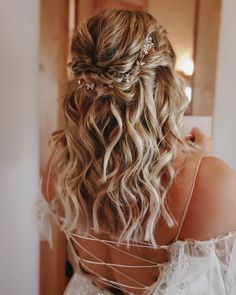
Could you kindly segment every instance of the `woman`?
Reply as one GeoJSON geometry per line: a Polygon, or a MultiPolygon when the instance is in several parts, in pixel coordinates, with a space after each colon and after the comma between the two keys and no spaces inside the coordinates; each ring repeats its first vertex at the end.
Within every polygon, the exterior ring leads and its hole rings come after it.
{"type": "MultiPolygon", "coordinates": [[[[236,244],[235,240],[236,218],[236,176],[235,172],[222,161],[216,158],[204,155],[189,147],[180,134],[183,115],[188,103],[181,85],[174,71],[175,55],[165,31],[149,13],[121,10],[112,10],[104,12],[89,19],[75,34],[72,41],[72,59],[70,66],[73,76],[72,85],[64,100],[65,128],[52,135],[53,151],[42,184],[42,190],[55,221],[67,237],[69,254],[75,273],[64,294],[236,294],[236,244]]],[[[195,139],[199,135],[195,129],[195,139]]]]}

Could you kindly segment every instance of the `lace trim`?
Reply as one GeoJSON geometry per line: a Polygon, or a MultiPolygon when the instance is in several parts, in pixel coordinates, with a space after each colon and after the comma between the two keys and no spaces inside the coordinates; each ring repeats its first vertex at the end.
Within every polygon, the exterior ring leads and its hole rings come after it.
{"type": "Polygon", "coordinates": [[[175,245],[185,245],[200,244],[205,245],[203,244],[208,244],[210,245],[215,243],[226,239],[226,240],[231,238],[234,237],[236,238],[236,231],[230,231],[225,234],[220,234],[218,235],[214,238],[203,240],[199,240],[188,238],[184,240],[177,240],[168,244],[168,246],[169,248],[174,246],[175,245]]]}

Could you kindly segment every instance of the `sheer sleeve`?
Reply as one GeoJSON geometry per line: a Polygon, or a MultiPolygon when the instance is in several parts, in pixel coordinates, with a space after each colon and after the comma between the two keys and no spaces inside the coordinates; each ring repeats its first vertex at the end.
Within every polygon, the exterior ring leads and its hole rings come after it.
{"type": "Polygon", "coordinates": [[[57,223],[58,219],[56,215],[55,204],[55,200],[54,196],[55,192],[51,181],[54,176],[54,172],[53,168],[54,162],[52,153],[48,160],[48,162],[45,171],[40,181],[38,192],[37,200],[35,206],[36,213],[37,219],[37,223],[41,241],[44,240],[48,241],[50,248],[53,248],[53,233],[54,223],[57,223]]]}
{"type": "Polygon", "coordinates": [[[46,199],[41,191],[41,180],[38,195],[35,205],[35,213],[37,220],[37,227],[39,231],[40,237],[40,241],[42,241],[46,240],[49,244],[50,248],[53,248],[53,237],[52,233],[53,231],[52,227],[53,217],[53,211],[52,206],[46,199]]]}
{"type": "Polygon", "coordinates": [[[152,286],[153,290],[152,294],[159,295],[174,295],[178,294],[185,295],[189,294],[194,295],[204,294],[211,295],[231,295],[236,294],[236,232],[231,232],[228,234],[211,240],[203,241],[190,240],[184,241],[178,241],[170,246],[170,262],[165,264],[157,282],[152,286]]]}

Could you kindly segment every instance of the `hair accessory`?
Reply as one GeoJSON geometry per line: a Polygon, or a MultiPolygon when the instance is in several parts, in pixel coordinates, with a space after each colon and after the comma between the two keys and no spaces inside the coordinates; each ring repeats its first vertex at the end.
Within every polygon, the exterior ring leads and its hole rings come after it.
{"type": "Polygon", "coordinates": [[[127,83],[131,82],[133,76],[137,75],[137,73],[138,75],[140,71],[142,66],[146,64],[145,63],[140,61],[137,61],[133,69],[128,73],[124,74],[123,79],[122,77],[122,82],[129,82],[127,83]]]}
{"type": "Polygon", "coordinates": [[[128,73],[124,75],[122,79],[122,82],[131,82],[131,80],[130,73],[128,73]]]}
{"type": "Polygon", "coordinates": [[[108,88],[113,89],[113,87],[114,89],[113,84],[100,84],[88,83],[84,83],[83,79],[79,79],[77,82],[80,86],[83,82],[87,90],[94,90],[95,88],[95,87],[99,86],[108,88]]]}
{"type": "Polygon", "coordinates": [[[85,85],[87,90],[92,89],[90,90],[94,90],[95,86],[95,84],[93,83],[86,83],[85,85]]]}
{"type": "Polygon", "coordinates": [[[154,46],[154,44],[151,36],[150,35],[147,39],[147,41],[144,45],[143,52],[144,55],[147,55],[149,52],[154,46]]]}
{"type": "MultiPolygon", "coordinates": [[[[128,83],[132,82],[133,77],[137,76],[138,75],[140,71],[142,66],[146,64],[142,61],[146,55],[148,55],[150,51],[155,45],[151,36],[148,36],[144,44],[143,48],[141,52],[139,60],[135,63],[134,67],[128,72],[124,74],[121,78],[121,82],[125,82],[128,83]]],[[[97,85],[93,83],[85,83],[85,86],[87,90],[94,90],[97,85]]],[[[78,84],[81,84],[82,80],[80,78],[78,81],[78,84]]],[[[110,85],[106,87],[112,88],[114,88],[110,85]]],[[[106,85],[100,84],[104,86],[106,85]]]]}
{"type": "MultiPolygon", "coordinates": [[[[91,90],[89,89],[94,90],[95,86],[95,84],[93,83],[85,83],[85,86],[87,90],[91,90]]],[[[76,82],[80,85],[82,84],[82,80],[80,79],[76,82]]]]}
{"type": "MultiPolygon", "coordinates": [[[[85,86],[87,90],[91,90],[89,89],[94,90],[95,86],[95,84],[93,83],[85,83],[85,86]]],[[[80,86],[82,84],[82,80],[80,79],[77,81],[80,86]]]]}
{"type": "Polygon", "coordinates": [[[123,79],[122,77],[122,82],[131,82],[133,77],[137,75],[140,71],[142,66],[146,64],[142,61],[145,56],[149,54],[149,52],[155,45],[153,42],[152,38],[150,35],[146,40],[144,44],[143,48],[141,52],[140,58],[135,64],[135,65],[128,73],[124,74],[123,79]]]}

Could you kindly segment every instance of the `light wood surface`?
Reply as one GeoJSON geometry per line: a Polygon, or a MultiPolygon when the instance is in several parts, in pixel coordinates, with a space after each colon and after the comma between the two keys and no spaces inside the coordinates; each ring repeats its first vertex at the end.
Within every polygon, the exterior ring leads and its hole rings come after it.
{"type": "Polygon", "coordinates": [[[44,171],[50,151],[48,145],[48,141],[52,132],[57,129],[61,121],[61,117],[59,117],[62,98],[66,91],[67,80],[66,75],[66,67],[68,47],[68,0],[58,0],[41,0],[40,14],[40,30],[39,69],[39,93],[38,114],[40,133],[40,169],[41,173],[44,171]]]}
{"type": "Polygon", "coordinates": [[[192,114],[196,116],[212,116],[213,112],[215,92],[216,72],[218,48],[221,6],[221,0],[198,0],[198,9],[196,26],[195,37],[195,53],[194,60],[195,66],[193,80],[193,91],[192,114]]]}
{"type": "MultiPolygon", "coordinates": [[[[38,114],[40,133],[40,168],[41,176],[44,172],[50,151],[48,141],[52,132],[58,128],[61,120],[60,111],[61,98],[65,94],[67,81],[66,76],[66,63],[68,47],[68,0],[41,0],[40,13],[40,44],[39,57],[40,61],[39,68],[39,93],[38,114]]],[[[54,244],[53,250],[50,250],[46,242],[40,242],[40,295],[61,295],[67,284],[67,279],[65,275],[66,249],[66,245],[64,235],[58,233],[54,228],[53,238],[54,244]]]]}

